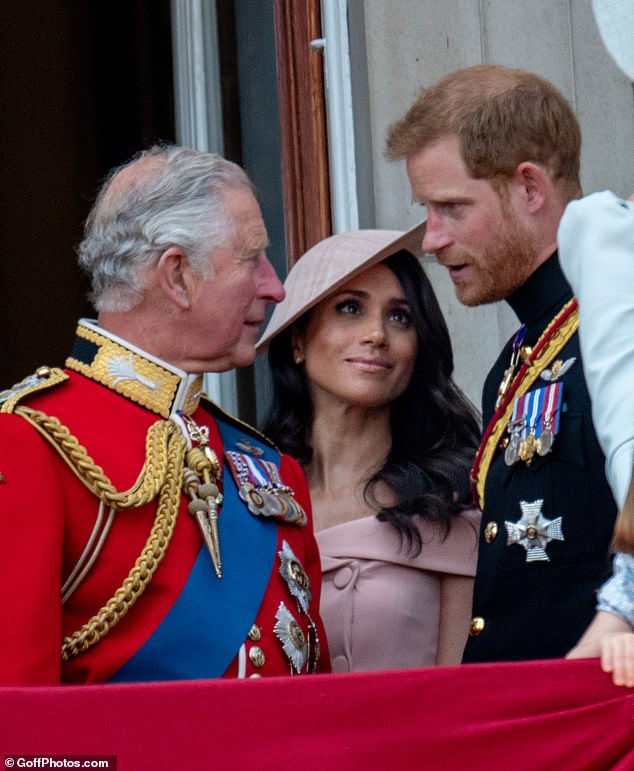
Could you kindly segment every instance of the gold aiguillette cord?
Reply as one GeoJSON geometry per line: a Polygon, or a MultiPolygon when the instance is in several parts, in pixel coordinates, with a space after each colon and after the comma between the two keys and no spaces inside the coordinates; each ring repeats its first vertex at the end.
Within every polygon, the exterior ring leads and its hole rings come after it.
{"type": "Polygon", "coordinates": [[[208,427],[198,426],[189,415],[181,414],[186,426],[191,440],[199,445],[187,450],[187,467],[184,471],[183,480],[183,491],[190,499],[188,509],[191,516],[196,520],[210,555],[216,576],[220,579],[222,575],[222,564],[220,550],[218,523],[218,513],[223,500],[218,484],[221,473],[220,464],[215,453],[208,445],[208,427]]]}

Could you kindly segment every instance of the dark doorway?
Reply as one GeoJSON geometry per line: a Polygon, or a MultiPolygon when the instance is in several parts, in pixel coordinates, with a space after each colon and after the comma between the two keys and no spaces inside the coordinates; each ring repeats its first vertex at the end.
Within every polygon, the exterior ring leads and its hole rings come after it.
{"type": "Polygon", "coordinates": [[[23,378],[41,364],[62,366],[72,341],[76,318],[93,313],[86,299],[88,284],[76,267],[75,249],[95,193],[107,170],[159,140],[175,141],[170,12],[170,0],[49,0],[41,2],[4,3],[0,15],[0,165],[3,177],[0,187],[0,236],[2,247],[0,270],[0,390],[23,378]]]}

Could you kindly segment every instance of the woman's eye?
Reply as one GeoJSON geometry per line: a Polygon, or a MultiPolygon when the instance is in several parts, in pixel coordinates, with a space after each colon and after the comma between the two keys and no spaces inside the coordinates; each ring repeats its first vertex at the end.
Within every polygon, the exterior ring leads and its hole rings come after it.
{"type": "Polygon", "coordinates": [[[337,312],[347,314],[356,314],[359,310],[359,305],[357,301],[350,299],[337,303],[336,308],[337,312]]]}
{"type": "Polygon", "coordinates": [[[412,321],[410,313],[407,310],[398,309],[391,312],[391,318],[399,324],[407,327],[411,326],[412,321]]]}

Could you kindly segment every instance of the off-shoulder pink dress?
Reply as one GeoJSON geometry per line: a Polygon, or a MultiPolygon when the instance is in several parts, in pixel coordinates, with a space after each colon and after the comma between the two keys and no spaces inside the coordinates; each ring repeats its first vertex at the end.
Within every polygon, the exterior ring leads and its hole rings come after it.
{"type": "Polygon", "coordinates": [[[467,512],[454,520],[448,537],[443,542],[439,530],[427,523],[421,523],[423,546],[418,557],[408,556],[406,547],[400,548],[400,537],[392,526],[373,517],[358,519],[320,531],[316,536],[321,556],[322,578],[321,613],[327,632],[333,672],[347,672],[432,666],[436,661],[440,606],[440,579],[445,574],[473,577],[476,569],[479,513],[467,512]]]}

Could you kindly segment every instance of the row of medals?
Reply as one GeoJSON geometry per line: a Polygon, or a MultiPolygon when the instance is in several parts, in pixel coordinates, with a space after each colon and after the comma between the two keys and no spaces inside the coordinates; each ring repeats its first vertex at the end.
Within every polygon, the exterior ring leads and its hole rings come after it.
{"type": "MultiPolygon", "coordinates": [[[[520,439],[520,434],[526,423],[524,419],[518,421],[510,422],[506,428],[511,437],[503,440],[504,458],[506,464],[512,467],[519,459],[530,465],[535,455],[543,457],[551,451],[554,441],[554,435],[548,423],[544,426],[537,437],[533,425],[528,434],[524,439],[520,439]]],[[[499,386],[496,404],[497,410],[513,379],[517,365],[522,361],[529,365],[532,348],[528,347],[518,347],[512,354],[510,365],[505,371],[501,382],[499,386]]]]}
{"type": "Polygon", "coordinates": [[[524,439],[520,439],[520,433],[525,424],[525,421],[517,421],[506,428],[511,437],[506,442],[504,453],[505,463],[509,466],[514,465],[519,459],[530,465],[535,455],[543,457],[551,451],[554,441],[554,435],[549,426],[545,425],[537,437],[533,426],[524,439]]]}
{"type": "Polygon", "coordinates": [[[249,510],[256,515],[272,516],[287,520],[297,521],[302,518],[292,496],[294,491],[290,488],[276,485],[256,486],[251,482],[244,482],[239,489],[240,498],[246,503],[249,510]]]}

